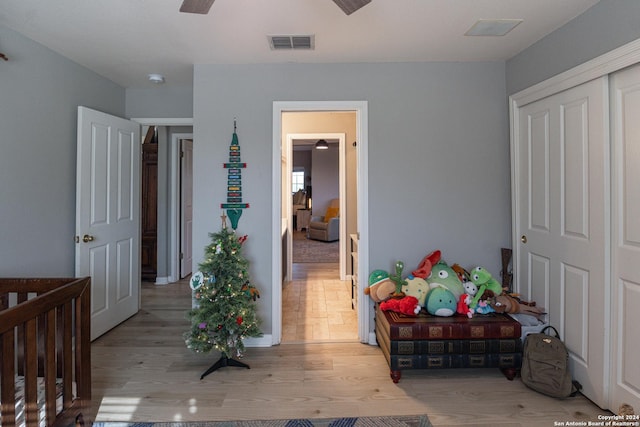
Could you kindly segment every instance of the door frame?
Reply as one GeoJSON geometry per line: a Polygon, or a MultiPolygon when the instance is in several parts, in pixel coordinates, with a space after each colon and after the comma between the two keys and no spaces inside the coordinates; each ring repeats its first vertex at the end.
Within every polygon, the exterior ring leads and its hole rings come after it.
{"type": "Polygon", "coordinates": [[[169,158],[169,162],[171,169],[169,202],[170,206],[169,230],[170,236],[170,248],[169,283],[179,281],[181,276],[179,259],[180,253],[180,234],[181,226],[180,199],[181,169],[180,165],[181,161],[180,150],[181,146],[180,141],[183,139],[189,139],[193,140],[193,133],[178,133],[172,134],[169,158]]]}
{"type": "MultiPolygon", "coordinates": [[[[521,291],[519,276],[520,267],[519,262],[520,235],[521,225],[519,219],[519,195],[517,191],[520,187],[518,174],[513,166],[521,156],[519,152],[519,133],[518,120],[520,113],[519,109],[527,104],[603,76],[611,74],[622,69],[640,62],[640,39],[631,42],[521,91],[509,96],[511,168],[512,227],[513,269],[516,291],[521,291]]],[[[605,294],[606,301],[611,301],[611,284],[614,279],[614,272],[611,266],[615,265],[614,254],[608,247],[606,252],[611,255],[609,259],[604,260],[608,273],[605,294]]],[[[604,379],[605,389],[604,396],[611,408],[613,396],[611,390],[615,385],[615,372],[604,372],[609,377],[604,379]]],[[[616,311],[614,307],[609,304],[605,308],[605,330],[609,332],[616,311]]],[[[604,366],[611,366],[611,352],[605,351],[604,358],[604,366]]],[[[611,337],[611,347],[615,349],[615,337],[611,337]]],[[[612,229],[607,231],[611,235],[612,229]]],[[[610,241],[604,244],[610,245],[610,241]]]]}
{"type": "MultiPolygon", "coordinates": [[[[359,239],[358,277],[368,277],[369,260],[368,245],[368,131],[368,101],[273,101],[272,168],[272,190],[273,194],[272,217],[272,345],[280,344],[282,335],[282,242],[283,234],[287,229],[287,221],[283,220],[282,205],[282,162],[283,156],[282,147],[284,143],[282,139],[282,113],[289,112],[355,111],[356,115],[357,165],[357,219],[359,239]]],[[[357,302],[358,333],[359,341],[372,344],[376,343],[374,334],[370,332],[371,314],[369,301],[365,298],[358,298],[357,302]]],[[[356,291],[362,296],[363,284],[361,280],[356,291]]]]}
{"type": "MultiPolygon", "coordinates": [[[[345,199],[346,195],[346,180],[345,161],[346,133],[320,133],[295,133],[287,134],[284,143],[284,153],[289,161],[285,163],[286,167],[284,188],[291,188],[291,175],[293,167],[293,140],[310,139],[316,140],[323,139],[333,140],[337,139],[339,142],[339,212],[347,212],[345,199]]],[[[339,221],[339,268],[340,280],[347,280],[346,273],[346,249],[349,242],[346,230],[346,220],[339,221]]],[[[291,281],[292,269],[292,232],[287,233],[287,264],[286,279],[291,281]]],[[[288,230],[293,232],[292,221],[293,212],[292,209],[292,197],[284,197],[287,222],[286,222],[288,230]]]]}
{"type": "MultiPolygon", "coordinates": [[[[191,160],[193,160],[193,134],[175,134],[172,138],[171,157],[170,161],[172,165],[172,191],[170,200],[172,212],[170,220],[173,218],[173,209],[177,209],[177,213],[176,217],[178,226],[178,231],[177,235],[172,231],[170,254],[171,252],[171,264],[177,262],[176,269],[171,265],[170,272],[174,278],[173,271],[177,273],[176,281],[183,279],[183,266],[185,249],[184,240],[185,223],[184,212],[184,201],[183,184],[186,176],[190,176],[184,172],[184,141],[190,141],[191,145],[191,160]],[[177,202],[175,203],[171,200],[177,195],[177,202]],[[173,160],[174,154],[177,158],[174,164],[173,160]],[[173,241],[174,237],[177,242],[175,246],[173,241]],[[183,135],[191,135],[186,137],[183,135]],[[174,184],[177,188],[173,188],[174,184]],[[175,173],[176,178],[173,177],[175,173]]],[[[191,202],[193,202],[193,165],[191,165],[190,175],[191,184],[191,202]]],[[[191,221],[193,221],[193,206],[191,206],[191,221]]],[[[191,262],[191,271],[185,274],[193,273],[193,262],[191,262]]],[[[193,246],[190,249],[191,258],[193,258],[193,246]]]]}
{"type": "MultiPolygon", "coordinates": [[[[180,242],[179,238],[180,228],[180,218],[178,206],[179,202],[179,188],[180,176],[178,172],[180,165],[179,145],[180,139],[193,139],[193,132],[191,133],[180,133],[172,134],[168,163],[171,168],[170,186],[169,205],[170,203],[169,224],[169,250],[170,258],[168,276],[164,278],[158,278],[157,285],[164,285],[178,281],[180,276],[178,259],[180,242]]],[[[142,126],[189,126],[193,127],[193,118],[130,118],[142,126]]]]}

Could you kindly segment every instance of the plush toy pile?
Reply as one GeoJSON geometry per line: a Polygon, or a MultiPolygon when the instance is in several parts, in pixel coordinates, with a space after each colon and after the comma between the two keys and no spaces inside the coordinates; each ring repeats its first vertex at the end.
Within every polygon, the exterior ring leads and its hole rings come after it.
{"type": "Polygon", "coordinates": [[[533,316],[541,320],[545,313],[543,308],[537,307],[535,302],[522,301],[517,295],[509,293],[484,267],[478,266],[469,271],[457,264],[449,265],[441,258],[441,251],[437,250],[425,256],[416,268],[403,278],[404,263],[400,261],[396,262],[394,275],[382,270],[374,270],[369,277],[369,287],[363,292],[380,305],[381,310],[389,310],[416,317],[423,309],[431,315],[444,317],[456,315],[463,315],[470,318],[477,315],[483,315],[495,312],[514,314],[519,313],[533,316]]]}

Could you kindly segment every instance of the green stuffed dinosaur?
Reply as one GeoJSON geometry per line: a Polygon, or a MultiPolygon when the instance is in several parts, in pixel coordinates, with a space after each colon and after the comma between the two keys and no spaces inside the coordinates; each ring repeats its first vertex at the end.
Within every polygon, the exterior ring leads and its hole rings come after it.
{"type": "Polygon", "coordinates": [[[493,292],[495,296],[501,295],[503,291],[502,285],[496,280],[492,276],[485,268],[478,266],[471,271],[470,277],[471,281],[479,288],[477,292],[469,305],[470,308],[475,308],[486,290],[489,290],[493,292]]]}

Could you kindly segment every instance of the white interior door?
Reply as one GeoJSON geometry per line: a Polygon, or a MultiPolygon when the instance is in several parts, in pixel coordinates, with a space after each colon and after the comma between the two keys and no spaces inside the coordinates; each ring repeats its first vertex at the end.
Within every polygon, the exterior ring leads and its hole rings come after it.
{"type": "Polygon", "coordinates": [[[76,222],[76,276],[91,276],[92,281],[91,298],[91,340],[95,339],[136,313],[139,309],[140,267],[140,130],[138,124],[127,120],[83,107],[78,107],[77,157],[76,222]]]}
{"type": "Polygon", "coordinates": [[[181,142],[181,239],[180,278],[183,278],[192,272],[192,265],[193,261],[192,240],[193,204],[193,141],[184,138],[181,142]]]}
{"type": "Polygon", "coordinates": [[[606,407],[605,382],[607,375],[604,358],[609,351],[605,334],[606,303],[607,213],[608,200],[605,186],[608,182],[607,78],[603,77],[519,108],[515,162],[517,169],[516,195],[517,199],[516,228],[520,241],[517,250],[517,272],[516,285],[520,293],[548,309],[550,323],[558,329],[569,350],[573,377],[582,383],[584,394],[601,407],[606,407]]]}
{"type": "Polygon", "coordinates": [[[628,403],[634,407],[637,414],[640,409],[640,369],[637,362],[640,351],[640,338],[636,328],[640,320],[640,227],[640,64],[612,75],[612,161],[612,220],[613,224],[612,241],[612,329],[612,365],[610,407],[615,413],[622,403],[628,403]]]}

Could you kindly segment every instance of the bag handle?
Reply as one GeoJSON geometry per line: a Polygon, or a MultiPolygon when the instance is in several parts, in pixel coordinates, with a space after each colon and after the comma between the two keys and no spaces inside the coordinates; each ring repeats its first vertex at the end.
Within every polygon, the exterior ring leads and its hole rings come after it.
{"type": "Polygon", "coordinates": [[[560,336],[556,328],[550,325],[549,325],[545,327],[539,332],[543,334],[544,334],[547,329],[548,329],[552,330],[555,334],[555,337],[559,339],[560,339],[560,336]]]}

